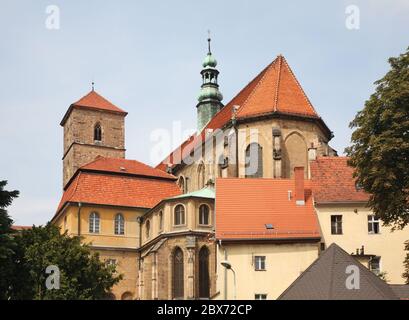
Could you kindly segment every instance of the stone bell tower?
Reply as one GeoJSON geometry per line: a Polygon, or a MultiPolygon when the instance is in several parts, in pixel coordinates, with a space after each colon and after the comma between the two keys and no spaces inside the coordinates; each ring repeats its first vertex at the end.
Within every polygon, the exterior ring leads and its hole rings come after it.
{"type": "Polygon", "coordinates": [[[99,156],[115,158],[125,158],[125,118],[128,113],[114,105],[100,95],[92,87],[92,91],[78,101],[70,105],[60,124],[64,129],[63,171],[63,187],[65,188],[71,178],[80,167],[94,160],[99,156]]]}

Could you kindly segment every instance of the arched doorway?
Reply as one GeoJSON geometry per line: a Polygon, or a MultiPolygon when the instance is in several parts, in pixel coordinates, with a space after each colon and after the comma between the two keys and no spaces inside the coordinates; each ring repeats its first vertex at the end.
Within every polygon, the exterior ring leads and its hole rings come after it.
{"type": "Polygon", "coordinates": [[[173,299],[183,299],[184,297],[184,262],[183,253],[181,249],[177,247],[174,251],[173,258],[173,264],[172,291],[173,299]]]}
{"type": "Polygon", "coordinates": [[[209,252],[208,248],[204,246],[200,249],[199,254],[199,298],[207,298],[207,300],[210,296],[209,265],[209,252]]]}

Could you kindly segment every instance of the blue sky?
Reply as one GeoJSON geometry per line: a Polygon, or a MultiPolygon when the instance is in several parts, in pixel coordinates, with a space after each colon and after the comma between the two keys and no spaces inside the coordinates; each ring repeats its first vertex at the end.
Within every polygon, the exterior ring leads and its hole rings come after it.
{"type": "Polygon", "coordinates": [[[17,224],[43,224],[53,216],[62,191],[62,128],[58,125],[68,106],[90,91],[92,79],[96,84],[96,90],[117,105],[129,112],[126,121],[126,136],[127,158],[140,160],[151,164],[151,132],[159,128],[172,129],[172,121],[180,121],[183,128],[195,129],[196,123],[196,99],[201,82],[200,75],[201,62],[206,53],[207,29],[212,31],[212,50],[219,63],[219,81],[225,104],[245,85],[281,52],[285,56],[315,108],[335,134],[331,145],[341,153],[349,143],[351,132],[347,126],[374,89],[373,82],[383,76],[388,69],[387,59],[403,52],[408,45],[409,15],[409,0],[296,1],[180,1],[73,1],[35,1],[1,0],[0,8],[0,179],[9,180],[9,187],[20,190],[21,194],[9,211],[17,224]],[[360,30],[350,30],[345,27],[346,7],[352,4],[360,8],[360,30]],[[50,30],[45,27],[47,5],[57,5],[60,9],[60,30],[50,30]]]}

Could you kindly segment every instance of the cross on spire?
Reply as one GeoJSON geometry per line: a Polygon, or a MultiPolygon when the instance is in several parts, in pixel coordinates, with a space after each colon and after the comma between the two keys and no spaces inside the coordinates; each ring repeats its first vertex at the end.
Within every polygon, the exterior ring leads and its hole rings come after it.
{"type": "Polygon", "coordinates": [[[208,44],[208,54],[211,54],[211,41],[210,30],[208,30],[208,40],[207,38],[208,44]]]}
{"type": "Polygon", "coordinates": [[[94,86],[95,84],[93,80],[91,84],[92,84],[92,91],[94,91],[94,86]]]}

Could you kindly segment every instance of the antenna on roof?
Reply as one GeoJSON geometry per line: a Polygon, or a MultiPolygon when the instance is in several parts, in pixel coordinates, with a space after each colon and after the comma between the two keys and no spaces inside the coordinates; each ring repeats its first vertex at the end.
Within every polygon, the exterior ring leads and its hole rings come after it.
{"type": "Polygon", "coordinates": [[[211,41],[210,30],[208,30],[208,40],[207,38],[208,44],[208,54],[211,54],[211,41]]]}

